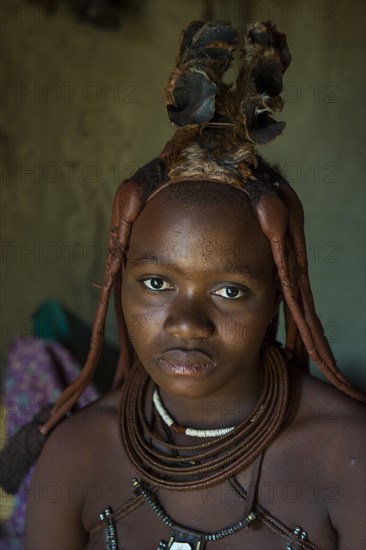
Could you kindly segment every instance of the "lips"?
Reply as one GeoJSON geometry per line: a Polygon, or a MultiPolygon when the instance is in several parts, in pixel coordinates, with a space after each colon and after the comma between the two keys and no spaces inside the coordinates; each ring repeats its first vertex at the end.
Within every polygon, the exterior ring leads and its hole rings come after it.
{"type": "Polygon", "coordinates": [[[172,374],[184,376],[201,377],[205,376],[211,372],[216,368],[216,363],[212,361],[210,357],[204,352],[197,350],[189,350],[176,349],[172,350],[169,350],[160,355],[157,359],[158,364],[165,372],[172,374]]]}

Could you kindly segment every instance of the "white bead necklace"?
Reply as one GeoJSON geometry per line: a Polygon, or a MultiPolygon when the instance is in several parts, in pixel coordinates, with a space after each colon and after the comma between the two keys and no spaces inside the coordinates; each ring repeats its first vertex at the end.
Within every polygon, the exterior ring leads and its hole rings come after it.
{"type": "Polygon", "coordinates": [[[177,432],[183,433],[190,436],[203,438],[206,437],[216,437],[225,435],[235,429],[235,427],[224,428],[207,430],[196,429],[187,427],[180,426],[176,424],[165,408],[162,402],[157,388],[155,388],[153,394],[153,401],[156,409],[165,424],[173,430],[177,432]]]}

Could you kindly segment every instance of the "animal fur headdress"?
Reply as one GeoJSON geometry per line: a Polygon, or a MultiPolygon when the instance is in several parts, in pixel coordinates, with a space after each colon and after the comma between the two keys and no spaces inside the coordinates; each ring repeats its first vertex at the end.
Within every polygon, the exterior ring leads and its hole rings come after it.
{"type": "Polygon", "coordinates": [[[239,41],[238,32],[228,23],[193,21],[182,33],[176,64],[166,87],[167,110],[171,121],[179,127],[163,151],[169,179],[190,178],[213,179],[241,187],[249,180],[257,179],[255,172],[258,162],[255,145],[267,143],[277,137],[284,129],[285,123],[275,121],[270,115],[283,109],[283,101],[280,96],[282,89],[282,76],[291,61],[285,35],[279,32],[271,22],[250,24],[243,42],[239,41]],[[233,62],[235,52],[239,52],[241,66],[234,84],[225,83],[222,78],[233,62]]]}

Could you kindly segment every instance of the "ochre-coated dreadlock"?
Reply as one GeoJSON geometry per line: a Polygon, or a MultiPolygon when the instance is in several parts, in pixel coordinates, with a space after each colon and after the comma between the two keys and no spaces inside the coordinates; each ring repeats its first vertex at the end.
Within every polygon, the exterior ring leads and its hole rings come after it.
{"type": "Polygon", "coordinates": [[[113,387],[119,386],[135,358],[133,350],[128,340],[120,299],[120,291],[124,267],[123,259],[128,245],[132,226],[147,201],[169,184],[184,185],[185,181],[219,182],[234,186],[247,194],[256,213],[263,232],[269,239],[283,294],[286,329],[286,356],[301,366],[305,366],[309,356],[320,370],[334,386],[355,399],[365,401],[364,395],[355,390],[339,371],[315,309],[309,279],[304,230],[304,214],[299,198],[277,169],[267,164],[255,150],[256,144],[265,144],[277,137],[284,129],[286,123],[275,121],[269,114],[282,110],[282,76],[291,60],[285,37],[271,22],[251,24],[243,44],[238,46],[238,34],[228,23],[194,21],[183,31],[175,67],[166,88],[167,109],[171,121],[179,127],[158,158],[153,160],[120,185],[114,199],[106,270],[93,330],[89,355],[80,376],[63,392],[53,409],[51,417],[40,429],[46,435],[73,406],[86,386],[92,379],[100,355],[108,303],[113,286],[116,285],[116,310],[121,353],[113,387]],[[222,77],[231,64],[235,49],[241,53],[241,67],[234,86],[223,82],[222,77]]]}

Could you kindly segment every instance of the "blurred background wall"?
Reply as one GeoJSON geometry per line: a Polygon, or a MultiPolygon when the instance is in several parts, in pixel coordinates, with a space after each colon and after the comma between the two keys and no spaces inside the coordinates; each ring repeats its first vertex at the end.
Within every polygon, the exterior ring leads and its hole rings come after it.
{"type": "MultiPolygon", "coordinates": [[[[118,27],[112,13],[112,23],[88,20],[72,11],[70,3],[53,2],[53,10],[16,0],[1,2],[2,35],[1,196],[1,345],[3,358],[11,336],[32,334],[31,314],[45,299],[56,298],[88,324],[93,320],[99,292],[91,283],[102,281],[112,199],[118,183],[159,152],[173,131],[164,112],[163,88],[173,66],[179,31],[192,20],[209,17],[231,21],[241,32],[250,21],[272,19],[287,36],[294,60],[285,76],[285,111],[280,118],[288,121],[284,135],[261,151],[270,160],[279,163],[303,201],[307,218],[307,233],[310,269],[317,308],[340,367],[354,383],[365,389],[365,111],[365,3],[356,0],[252,1],[151,0],[127,2],[118,27]]],[[[116,332],[111,314],[107,329],[107,339],[116,343],[116,332]]]]}

